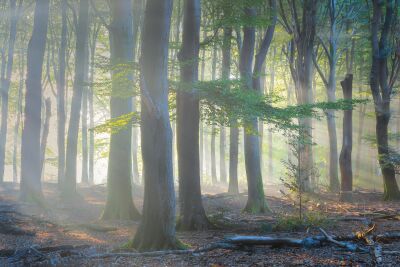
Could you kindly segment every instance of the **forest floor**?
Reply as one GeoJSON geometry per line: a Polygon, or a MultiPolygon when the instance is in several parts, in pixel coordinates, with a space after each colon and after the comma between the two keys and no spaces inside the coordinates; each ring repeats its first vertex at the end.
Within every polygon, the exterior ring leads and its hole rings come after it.
{"type": "MultiPolygon", "coordinates": [[[[43,184],[47,205],[45,209],[33,205],[17,202],[18,190],[17,186],[12,184],[2,184],[0,190],[0,225],[18,226],[16,234],[0,230],[0,266],[21,266],[31,264],[37,266],[207,266],[345,266],[370,266],[375,264],[374,253],[362,252],[349,252],[334,245],[312,248],[297,248],[258,246],[237,250],[218,249],[203,253],[176,255],[122,257],[90,258],[96,254],[109,252],[122,247],[134,236],[139,222],[125,221],[111,221],[103,222],[98,220],[105,204],[106,191],[105,186],[79,187],[79,194],[84,197],[73,203],[65,204],[58,197],[56,184],[43,184]]],[[[221,229],[198,232],[178,232],[177,236],[184,243],[195,249],[223,240],[225,236],[238,235],[247,235],[302,238],[321,234],[318,226],[324,229],[331,235],[348,235],[367,228],[365,224],[366,219],[376,225],[376,233],[400,231],[400,204],[393,202],[381,202],[382,194],[372,192],[356,192],[352,203],[339,203],[337,195],[327,193],[312,196],[305,204],[306,213],[308,218],[305,225],[300,225],[295,218],[297,211],[291,200],[282,198],[277,188],[269,188],[267,201],[272,213],[260,215],[252,215],[241,212],[246,201],[246,195],[232,196],[217,193],[206,188],[207,194],[203,195],[204,204],[211,221],[219,225],[221,229]]],[[[381,243],[383,253],[382,266],[400,266],[400,240],[388,243],[381,243]],[[390,255],[385,251],[392,251],[390,255]]],[[[142,204],[142,194],[139,189],[135,194],[135,204],[140,208],[142,204]]]]}

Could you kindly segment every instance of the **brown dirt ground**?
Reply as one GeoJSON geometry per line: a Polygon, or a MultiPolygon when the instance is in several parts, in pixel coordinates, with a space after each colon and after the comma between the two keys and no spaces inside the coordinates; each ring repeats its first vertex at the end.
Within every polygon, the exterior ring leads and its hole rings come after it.
{"type": "MultiPolygon", "coordinates": [[[[87,255],[106,252],[119,248],[133,237],[139,222],[123,221],[98,222],[105,200],[105,186],[79,187],[79,192],[84,198],[68,205],[61,202],[58,196],[56,185],[44,183],[44,190],[48,205],[45,209],[29,204],[16,202],[18,194],[17,185],[5,184],[0,187],[0,207],[15,206],[20,213],[35,216],[28,218],[16,213],[15,218],[19,220],[19,227],[36,232],[36,236],[17,236],[0,234],[0,250],[25,248],[34,245],[41,247],[61,245],[91,245],[86,249],[82,249],[78,255],[63,257],[56,253],[49,254],[49,260],[34,263],[35,266],[191,266],[352,266],[373,266],[373,257],[367,253],[350,253],[333,246],[310,249],[257,247],[246,251],[232,251],[220,249],[199,255],[172,255],[157,257],[116,257],[104,259],[88,259],[87,255]],[[107,232],[90,229],[86,224],[115,228],[107,232]]],[[[180,240],[194,248],[200,247],[222,239],[224,236],[236,234],[249,235],[264,235],[286,237],[304,237],[319,234],[318,230],[312,227],[295,232],[281,232],[264,230],[276,223],[283,214],[292,214],[296,211],[290,200],[280,198],[276,188],[270,189],[272,197],[266,197],[273,214],[251,215],[241,212],[247,199],[245,194],[234,197],[225,195],[205,194],[203,199],[207,214],[216,220],[223,221],[225,225],[224,229],[199,232],[178,232],[177,235],[180,240]]],[[[315,195],[305,205],[307,209],[331,219],[324,227],[329,233],[337,235],[353,233],[365,227],[361,221],[342,221],[334,220],[340,217],[361,217],[372,214],[400,214],[400,204],[395,202],[381,202],[381,193],[365,192],[355,192],[353,203],[337,203],[338,196],[331,194],[315,195]]],[[[400,231],[400,220],[381,219],[376,221],[377,233],[391,231],[400,231]]],[[[383,266],[400,266],[400,256],[384,255],[383,266]]],[[[382,245],[384,251],[400,251],[400,241],[382,245]]],[[[138,207],[142,206],[142,193],[139,189],[134,200],[138,207]]],[[[0,258],[0,266],[14,266],[5,258],[0,258]]],[[[28,261],[13,264],[19,266],[27,265],[28,261]]],[[[213,190],[205,188],[206,193],[213,190]]]]}

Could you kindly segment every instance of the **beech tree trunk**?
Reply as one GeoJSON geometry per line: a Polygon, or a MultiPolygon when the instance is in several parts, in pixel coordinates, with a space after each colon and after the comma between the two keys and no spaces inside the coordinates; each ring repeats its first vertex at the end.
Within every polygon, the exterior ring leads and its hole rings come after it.
{"type": "Polygon", "coordinates": [[[43,202],[43,196],[41,182],[40,142],[41,116],[42,84],[41,85],[43,63],[46,44],[49,12],[49,0],[37,0],[35,8],[33,31],[28,47],[26,89],[24,119],[24,126],[22,134],[21,153],[21,172],[20,199],[24,201],[43,202]]]}
{"type": "MultiPolygon", "coordinates": [[[[84,86],[82,95],[82,99],[81,130],[82,152],[82,160],[81,179],[81,183],[85,184],[89,184],[88,169],[88,92],[88,87],[89,61],[89,55],[88,50],[86,53],[84,75],[84,86]]],[[[85,48],[88,49],[88,46],[85,48]]]]}
{"type": "MultiPolygon", "coordinates": [[[[112,74],[112,95],[110,101],[111,118],[117,118],[121,116],[132,112],[133,74],[130,70],[129,63],[133,61],[134,42],[133,27],[132,0],[111,1],[110,10],[111,8],[112,21],[110,25],[110,38],[112,74]]],[[[131,174],[132,168],[132,128],[129,123],[128,127],[111,133],[107,179],[107,199],[105,208],[102,219],[138,219],[140,215],[133,203],[132,196],[131,174]]]]}
{"type": "Polygon", "coordinates": [[[50,98],[46,98],[45,103],[45,123],[44,121],[41,137],[40,149],[41,157],[40,155],[41,165],[41,177],[44,177],[45,161],[45,156],[46,152],[47,142],[49,131],[51,115],[52,115],[51,110],[51,100],[50,98]]]}
{"type": "MultiPolygon", "coordinates": [[[[222,48],[222,79],[226,80],[230,80],[231,64],[231,48],[232,28],[227,26],[224,30],[224,34],[222,48]]],[[[228,182],[226,167],[225,153],[226,149],[225,150],[226,144],[226,134],[225,127],[222,125],[220,128],[220,181],[225,184],[228,182]]]]}
{"type": "MultiPolygon", "coordinates": [[[[252,213],[264,212],[268,210],[265,199],[261,169],[260,144],[258,133],[258,122],[257,118],[251,118],[246,124],[244,135],[245,163],[248,187],[248,198],[245,210],[252,213]]],[[[241,78],[245,83],[245,89],[260,92],[261,84],[261,76],[262,68],[272,40],[277,19],[276,14],[276,1],[271,1],[271,9],[274,10],[272,20],[272,22],[265,32],[262,42],[255,57],[254,68],[252,71],[255,43],[255,26],[245,26],[243,30],[244,34],[243,41],[243,45],[240,54],[240,61],[239,65],[241,78]]],[[[245,14],[250,19],[254,19],[256,15],[255,8],[245,8],[245,14]]]]}
{"type": "Polygon", "coordinates": [[[198,81],[198,65],[201,7],[200,0],[185,0],[184,5],[183,36],[183,40],[182,47],[178,57],[181,64],[181,89],[177,94],[177,149],[178,153],[179,185],[180,219],[178,225],[179,228],[185,230],[203,230],[208,228],[210,224],[206,216],[202,203],[200,181],[199,135],[200,112],[199,99],[192,89],[187,87],[198,81]]]}
{"type": "MultiPolygon", "coordinates": [[[[92,129],[94,128],[94,85],[93,85],[95,73],[95,57],[97,40],[101,25],[96,25],[92,37],[90,44],[90,83],[88,87],[88,97],[89,119],[89,128],[92,129]]],[[[94,131],[90,129],[89,134],[89,145],[88,168],[88,184],[94,184],[94,168],[95,138],[94,131]]]]}
{"type": "Polygon", "coordinates": [[[59,75],[57,81],[57,137],[58,159],[58,184],[60,189],[64,180],[65,170],[65,125],[66,121],[65,104],[65,97],[66,75],[66,61],[67,39],[67,33],[68,29],[67,20],[67,0],[62,0],[61,5],[62,20],[61,37],[61,41],[59,53],[59,75]]]}
{"type": "Polygon", "coordinates": [[[17,100],[16,121],[14,128],[13,141],[13,182],[16,183],[18,182],[18,172],[17,168],[18,162],[17,163],[18,146],[18,142],[20,130],[22,111],[22,102],[24,85],[24,81],[25,75],[24,76],[25,67],[25,63],[23,55],[20,60],[19,67],[19,75],[20,75],[19,79],[18,100],[17,100]]]}
{"type": "Polygon", "coordinates": [[[11,86],[12,71],[14,59],[14,50],[16,38],[17,30],[17,25],[20,13],[22,1],[17,8],[16,0],[10,0],[9,14],[10,16],[10,26],[8,42],[8,47],[7,62],[5,65],[5,55],[3,55],[3,64],[2,68],[4,68],[2,75],[1,86],[1,114],[0,137],[0,183],[4,181],[5,158],[6,148],[7,131],[8,123],[8,103],[10,84],[11,86]]]}
{"type": "Polygon", "coordinates": [[[229,183],[228,192],[232,194],[238,194],[239,192],[238,181],[238,152],[239,146],[238,148],[239,140],[239,130],[233,123],[230,129],[230,144],[229,149],[230,147],[229,154],[229,183]]]}
{"type": "MultiPolygon", "coordinates": [[[[216,127],[213,123],[211,133],[211,173],[212,183],[215,184],[218,182],[216,164],[216,127]]],[[[213,48],[212,68],[212,80],[216,80],[217,57],[217,48],[215,44],[213,48]]]]}
{"type": "MultiPolygon", "coordinates": [[[[343,125],[343,135],[342,148],[339,160],[340,164],[341,178],[341,201],[351,201],[352,199],[353,173],[352,175],[352,161],[351,157],[352,151],[352,109],[344,110],[343,125]]],[[[351,101],[352,99],[352,89],[353,75],[349,73],[341,83],[343,91],[344,99],[351,101]]]]}
{"type": "Polygon", "coordinates": [[[392,94],[393,84],[389,84],[389,77],[396,74],[389,75],[388,64],[389,36],[390,31],[394,18],[394,2],[388,0],[383,3],[377,0],[373,0],[373,17],[371,21],[372,41],[372,62],[370,78],[370,86],[374,101],[376,120],[376,134],[379,162],[382,171],[384,186],[384,200],[395,200],[400,199],[400,191],[396,179],[394,166],[390,159],[390,150],[388,140],[388,126],[391,115],[390,103],[392,94]],[[382,8],[387,8],[383,16],[382,8]],[[381,18],[384,16],[384,20],[381,18]]]}
{"type": "Polygon", "coordinates": [[[89,0],[80,0],[79,9],[79,15],[76,41],[75,62],[75,73],[72,98],[71,107],[70,118],[67,137],[66,160],[65,177],[62,188],[62,194],[64,198],[72,199],[76,196],[77,168],[77,153],[78,139],[80,116],[82,104],[82,97],[84,88],[85,66],[88,39],[89,17],[89,0]]]}
{"type": "MultiPolygon", "coordinates": [[[[257,134],[258,130],[258,122],[256,117],[246,123],[244,134],[245,158],[245,163],[248,187],[248,198],[245,210],[252,213],[264,212],[266,208],[260,162],[260,153],[259,138],[257,134]]],[[[252,68],[254,55],[255,41],[255,26],[247,26],[242,30],[244,31],[243,44],[240,56],[240,67],[241,79],[245,82],[246,90],[253,90],[253,80],[252,82],[253,75],[252,68]]],[[[256,12],[254,8],[246,8],[245,13],[250,19],[256,17],[256,12]]]]}
{"type": "Polygon", "coordinates": [[[172,0],[147,0],[142,38],[141,55],[141,135],[144,180],[145,186],[143,212],[143,216],[132,245],[139,250],[156,250],[173,248],[177,247],[177,241],[175,235],[175,197],[172,164],[172,132],[169,118],[168,105],[168,47],[172,6],[172,0]]]}

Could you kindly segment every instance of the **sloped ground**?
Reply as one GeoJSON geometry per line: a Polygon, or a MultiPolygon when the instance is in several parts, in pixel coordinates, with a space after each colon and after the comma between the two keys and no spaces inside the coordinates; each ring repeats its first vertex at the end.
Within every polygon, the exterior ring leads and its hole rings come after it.
{"type": "MultiPolygon", "coordinates": [[[[132,238],[138,226],[138,222],[122,221],[98,222],[105,200],[105,190],[104,186],[80,187],[79,191],[83,198],[77,199],[75,203],[64,204],[58,199],[56,185],[45,184],[44,189],[48,205],[45,209],[31,205],[16,202],[18,194],[17,187],[11,184],[0,185],[0,223],[14,226],[28,234],[17,235],[0,233],[0,266],[21,266],[29,264],[40,266],[144,266],[248,266],[325,266],[350,265],[369,266],[374,265],[374,258],[371,253],[349,252],[332,245],[319,248],[274,248],[261,246],[237,250],[218,249],[203,254],[167,255],[156,257],[112,257],[92,260],[91,255],[108,252],[121,247],[132,238]],[[62,247],[54,251],[42,251],[63,245],[71,245],[76,247],[62,247]]],[[[276,197],[266,198],[273,214],[251,215],[240,212],[246,201],[246,194],[234,197],[222,194],[204,194],[204,203],[207,212],[213,222],[223,225],[221,229],[202,232],[178,232],[179,239],[193,248],[202,247],[221,240],[226,236],[237,234],[244,235],[261,235],[302,238],[320,234],[319,230],[312,226],[297,229],[293,226],[287,226],[292,220],[284,219],[286,214],[294,214],[296,210],[291,201],[276,197]],[[285,227],[276,227],[277,224],[285,227]]],[[[354,202],[350,204],[336,203],[337,196],[330,194],[314,196],[305,205],[311,215],[317,218],[313,222],[320,225],[331,235],[347,235],[366,228],[364,218],[379,218],[372,221],[376,226],[376,233],[383,233],[393,231],[400,231],[400,203],[382,202],[380,193],[358,192],[354,196],[354,202]]],[[[391,255],[383,253],[383,266],[400,266],[400,253],[391,255]]],[[[382,245],[383,251],[400,252],[400,240],[382,245]]],[[[138,207],[142,206],[140,189],[136,194],[135,202],[138,207]]]]}

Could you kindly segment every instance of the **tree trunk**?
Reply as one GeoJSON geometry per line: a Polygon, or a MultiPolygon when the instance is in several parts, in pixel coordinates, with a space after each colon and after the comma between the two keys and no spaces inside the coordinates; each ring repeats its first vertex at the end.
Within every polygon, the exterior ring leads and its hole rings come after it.
{"type": "Polygon", "coordinates": [[[20,2],[20,5],[17,9],[16,0],[10,0],[10,27],[8,43],[8,47],[7,64],[5,64],[5,55],[3,55],[4,60],[2,66],[4,69],[1,82],[1,114],[0,137],[0,182],[4,181],[5,158],[6,148],[6,144],[8,121],[8,105],[9,91],[11,83],[13,63],[14,59],[14,50],[16,38],[17,30],[17,23],[19,18],[22,2],[20,2]]]}
{"type": "Polygon", "coordinates": [[[26,91],[24,117],[24,126],[22,134],[21,153],[21,171],[20,198],[24,201],[32,201],[42,203],[43,197],[41,182],[40,145],[41,111],[42,89],[41,81],[42,77],[42,69],[46,44],[49,12],[49,0],[37,0],[35,8],[34,23],[32,35],[28,45],[27,68],[26,91]]]}
{"type": "Polygon", "coordinates": [[[199,139],[199,128],[200,118],[199,99],[192,90],[186,87],[198,81],[198,67],[199,45],[200,23],[201,9],[200,0],[185,0],[184,5],[183,36],[182,47],[178,57],[181,64],[181,79],[182,87],[177,96],[177,146],[178,152],[179,186],[180,220],[177,226],[183,230],[203,230],[208,228],[210,224],[206,216],[202,203],[200,181],[200,176],[199,139]]]}
{"type": "Polygon", "coordinates": [[[91,129],[89,132],[89,143],[88,176],[88,180],[89,184],[94,184],[94,169],[95,137],[93,129],[94,127],[94,90],[93,92],[94,87],[93,83],[95,78],[94,79],[95,73],[95,59],[96,47],[100,26],[97,26],[94,31],[91,42],[90,47],[90,83],[88,89],[88,94],[89,116],[89,128],[91,129]]]}
{"type": "Polygon", "coordinates": [[[394,166],[390,159],[390,150],[388,142],[388,126],[391,116],[390,103],[393,86],[389,86],[388,59],[389,53],[387,52],[389,48],[389,33],[392,22],[394,19],[394,1],[388,1],[384,3],[377,0],[373,0],[373,17],[371,21],[372,41],[372,63],[370,77],[370,86],[374,101],[376,120],[376,133],[379,161],[382,172],[384,183],[384,200],[391,200],[400,199],[400,191],[395,176],[395,171],[394,166]],[[382,17],[383,15],[381,8],[386,7],[384,20],[382,17]],[[383,20],[384,24],[380,26],[383,20]]]}
{"type": "MultiPolygon", "coordinates": [[[[137,52],[139,47],[138,43],[139,37],[139,32],[141,31],[142,27],[144,7],[144,0],[135,0],[133,5],[133,23],[134,49],[134,53],[133,58],[136,63],[138,53],[137,52]]],[[[132,131],[132,180],[134,184],[140,184],[142,183],[140,175],[138,158],[138,154],[139,128],[134,124],[132,131]]],[[[137,112],[137,98],[135,94],[132,100],[132,106],[133,112],[137,112]]],[[[138,78],[134,74],[134,78],[136,79],[138,78]]]]}
{"type": "Polygon", "coordinates": [[[145,186],[143,210],[143,216],[132,245],[140,251],[165,249],[177,247],[177,241],[175,235],[175,197],[172,164],[172,134],[168,109],[168,45],[172,7],[172,0],[147,0],[142,38],[141,73],[141,137],[143,165],[143,171],[145,186]]]}
{"type": "Polygon", "coordinates": [[[20,130],[22,111],[22,103],[24,84],[24,79],[25,63],[23,55],[20,59],[19,75],[20,75],[17,104],[16,115],[16,122],[14,127],[13,140],[13,182],[16,183],[18,182],[17,160],[18,148],[18,142],[20,130]]]}
{"type": "MultiPolygon", "coordinates": [[[[232,28],[230,27],[224,27],[224,33],[222,49],[222,79],[226,80],[230,80],[231,64],[231,48],[232,28]]],[[[226,134],[225,127],[221,125],[220,130],[220,181],[225,184],[226,184],[228,180],[227,176],[226,167],[225,153],[226,139],[226,134]]]]}
{"type": "MultiPolygon", "coordinates": [[[[218,182],[216,166],[216,144],[215,146],[216,140],[216,127],[213,123],[211,133],[211,169],[212,183],[215,184],[218,182]]],[[[217,57],[217,48],[215,44],[213,48],[212,68],[212,80],[216,80],[217,57]]]]}
{"type": "Polygon", "coordinates": [[[75,62],[75,73],[72,98],[71,107],[70,118],[67,137],[66,160],[65,177],[62,190],[63,198],[72,199],[76,196],[77,168],[77,151],[80,115],[82,104],[82,97],[84,88],[85,66],[88,39],[89,17],[89,0],[80,0],[79,9],[79,15],[76,41],[75,62]]]}
{"type": "MultiPolygon", "coordinates": [[[[132,18],[132,0],[122,0],[120,1],[113,1],[110,6],[112,18],[110,29],[110,38],[112,74],[112,93],[110,103],[111,118],[116,118],[132,112],[133,72],[126,68],[128,64],[133,61],[134,42],[132,18]]],[[[131,141],[132,143],[132,127],[129,123],[127,127],[116,132],[112,130],[110,142],[107,181],[107,199],[105,208],[102,219],[138,219],[140,215],[133,203],[132,198],[131,172],[132,156],[131,141]]]]}
{"type": "Polygon", "coordinates": [[[88,167],[88,87],[89,61],[89,55],[88,51],[86,52],[85,65],[84,86],[82,94],[82,112],[81,116],[82,124],[81,130],[82,152],[82,158],[81,183],[85,184],[89,184],[88,167]]]}
{"type": "Polygon", "coordinates": [[[62,184],[64,180],[65,170],[65,125],[66,121],[65,104],[65,97],[66,75],[66,60],[67,38],[68,25],[67,24],[67,0],[62,0],[61,4],[62,22],[61,37],[61,41],[59,53],[59,76],[57,80],[57,137],[58,159],[58,184],[61,190],[62,184]]]}
{"type": "MultiPolygon", "coordinates": [[[[340,161],[341,181],[341,201],[351,201],[352,199],[353,176],[352,171],[352,161],[351,157],[352,149],[352,109],[344,110],[343,125],[343,135],[342,148],[339,161],[340,161]]],[[[353,75],[349,73],[341,83],[343,91],[344,99],[351,101],[352,99],[352,89],[353,75]]]]}
{"type": "Polygon", "coordinates": [[[239,192],[238,181],[238,152],[239,146],[238,148],[239,138],[239,130],[233,123],[230,128],[230,137],[229,164],[229,183],[228,192],[232,194],[238,194],[239,192]]]}
{"type": "MultiPolygon", "coordinates": [[[[248,198],[245,210],[252,213],[264,212],[267,208],[264,196],[264,192],[261,172],[260,159],[260,153],[259,138],[257,134],[258,130],[258,125],[257,118],[252,118],[246,124],[244,135],[245,157],[245,163],[248,187],[248,198]]],[[[246,26],[243,31],[244,31],[243,45],[240,55],[240,68],[241,78],[245,83],[245,90],[252,90],[253,86],[252,76],[253,77],[252,67],[254,55],[255,39],[255,26],[246,26]]],[[[249,18],[253,18],[256,16],[256,12],[254,8],[246,8],[245,13],[249,18]]]]}
{"type": "Polygon", "coordinates": [[[44,177],[45,163],[45,156],[46,152],[47,142],[49,131],[51,115],[51,100],[50,98],[46,98],[45,103],[45,123],[44,121],[41,137],[40,147],[40,151],[41,155],[40,154],[41,166],[41,177],[44,177]]]}

